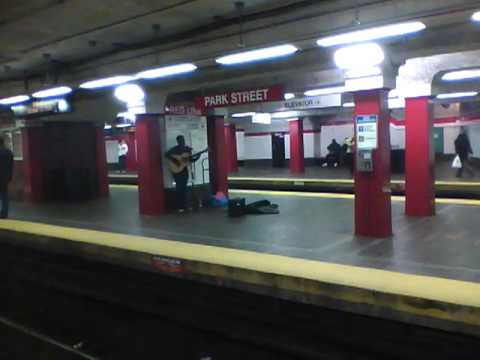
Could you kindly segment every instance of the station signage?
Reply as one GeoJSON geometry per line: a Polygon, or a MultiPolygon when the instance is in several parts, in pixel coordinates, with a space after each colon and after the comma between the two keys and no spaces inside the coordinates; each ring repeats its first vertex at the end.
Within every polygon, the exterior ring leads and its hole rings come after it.
{"type": "Polygon", "coordinates": [[[22,117],[26,118],[29,117],[42,116],[54,114],[65,113],[72,112],[72,107],[69,101],[65,99],[50,99],[46,100],[41,100],[23,104],[19,105],[15,105],[11,107],[11,109],[15,117],[22,117]]]}
{"type": "Polygon", "coordinates": [[[200,110],[195,107],[196,106],[190,105],[169,105],[165,107],[165,113],[171,115],[197,115],[197,116],[201,115],[200,110]]]}
{"type": "Polygon", "coordinates": [[[378,115],[361,115],[356,117],[357,144],[357,150],[373,150],[377,148],[378,115]]]}
{"type": "Polygon", "coordinates": [[[284,90],[283,86],[277,85],[276,86],[259,88],[247,90],[235,91],[227,92],[199,97],[195,101],[197,108],[202,110],[211,108],[224,107],[257,103],[279,101],[283,100],[284,94],[284,90]]]}
{"type": "Polygon", "coordinates": [[[309,109],[320,108],[337,107],[342,105],[341,98],[341,94],[328,94],[330,95],[325,95],[295,99],[288,100],[283,102],[283,108],[289,110],[294,110],[309,109]]]}

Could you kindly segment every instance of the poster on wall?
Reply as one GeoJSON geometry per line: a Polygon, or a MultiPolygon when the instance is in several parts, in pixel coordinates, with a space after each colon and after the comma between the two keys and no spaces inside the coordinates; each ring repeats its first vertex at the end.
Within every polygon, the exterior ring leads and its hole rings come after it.
{"type": "Polygon", "coordinates": [[[106,140],[105,142],[106,148],[106,152],[107,164],[118,164],[119,160],[118,152],[119,142],[116,140],[106,140]]]}
{"type": "MultiPolygon", "coordinates": [[[[207,122],[205,117],[194,115],[166,115],[163,121],[165,121],[162,133],[162,142],[163,154],[171,148],[177,145],[176,137],[182,135],[185,139],[186,145],[193,149],[193,154],[206,150],[208,147],[207,122]]],[[[200,157],[191,167],[189,171],[190,173],[189,185],[199,185],[210,183],[209,174],[208,152],[204,152],[200,157]]],[[[164,171],[164,182],[165,188],[174,188],[174,181],[168,166],[168,162],[165,158],[163,163],[164,171]]]]}
{"type": "Polygon", "coordinates": [[[378,115],[362,115],[356,117],[357,142],[357,150],[373,150],[377,148],[377,133],[378,115]]]}

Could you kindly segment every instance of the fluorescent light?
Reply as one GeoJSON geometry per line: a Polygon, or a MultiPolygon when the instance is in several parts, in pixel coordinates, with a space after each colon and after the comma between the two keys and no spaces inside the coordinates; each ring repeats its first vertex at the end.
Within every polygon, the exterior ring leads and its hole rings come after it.
{"type": "Polygon", "coordinates": [[[269,113],[256,113],[252,118],[252,123],[265,124],[269,125],[271,122],[272,117],[271,116],[269,113]]]}
{"type": "Polygon", "coordinates": [[[113,127],[110,125],[106,125],[105,124],[104,129],[110,129],[113,127]]]}
{"type": "Polygon", "coordinates": [[[470,69],[468,70],[462,70],[449,72],[445,74],[442,76],[442,80],[448,81],[465,80],[469,79],[480,78],[480,69],[470,69]]]}
{"type": "Polygon", "coordinates": [[[351,108],[355,107],[355,103],[353,102],[347,102],[343,104],[343,107],[346,108],[351,108]]]}
{"type": "Polygon", "coordinates": [[[134,105],[142,102],[145,98],[145,94],[143,90],[139,85],[133,84],[127,84],[125,85],[121,85],[116,88],[114,94],[117,99],[125,103],[134,105]]]}
{"type": "Polygon", "coordinates": [[[343,34],[321,38],[317,42],[318,46],[326,47],[351,44],[356,43],[380,39],[408,34],[418,32],[423,30],[427,27],[421,22],[409,22],[405,23],[402,23],[377,27],[356,31],[350,32],[343,34]]]}
{"type": "Polygon", "coordinates": [[[358,68],[349,70],[345,72],[345,77],[348,78],[355,78],[380,75],[382,74],[382,72],[381,68],[377,66],[372,67],[358,68]]]}
{"type": "Polygon", "coordinates": [[[336,87],[332,87],[317,89],[307,91],[303,94],[306,96],[316,96],[321,95],[340,94],[344,92],[345,92],[345,86],[340,86],[336,87]]]}
{"type": "Polygon", "coordinates": [[[398,109],[405,108],[405,99],[403,98],[392,98],[388,99],[388,108],[391,109],[398,109]]]}
{"type": "Polygon", "coordinates": [[[136,75],[136,78],[143,79],[153,79],[165,77],[182,74],[192,72],[196,70],[197,66],[193,64],[189,63],[181,64],[163,67],[148,70],[141,72],[136,75]]]}
{"type": "Polygon", "coordinates": [[[60,96],[66,95],[72,92],[73,91],[70,87],[64,86],[60,86],[62,87],[58,87],[39,91],[32,94],[33,97],[38,98],[44,98],[60,96]]]}
{"type": "Polygon", "coordinates": [[[294,111],[287,111],[283,112],[272,113],[272,118],[281,119],[295,118],[298,117],[298,112],[294,111]]]}
{"type": "Polygon", "coordinates": [[[115,126],[118,128],[123,128],[132,126],[132,124],[127,123],[125,124],[119,124],[115,126]]]}
{"type": "Polygon", "coordinates": [[[293,93],[285,93],[284,95],[284,99],[287,100],[289,100],[295,98],[295,94],[293,93]]]}
{"type": "Polygon", "coordinates": [[[293,54],[298,51],[298,48],[292,45],[288,44],[286,45],[282,45],[259,49],[250,51],[242,52],[217,58],[215,62],[225,65],[230,65],[250,62],[269,59],[274,58],[285,56],[293,54]]]}
{"type": "Polygon", "coordinates": [[[383,50],[377,43],[366,43],[345,47],[340,49],[335,52],[334,57],[335,64],[342,69],[360,69],[371,68],[380,65],[384,61],[385,57],[383,50]]]}
{"type": "Polygon", "coordinates": [[[79,88],[88,89],[94,89],[113,86],[118,85],[120,85],[133,80],[136,78],[132,76],[112,76],[114,77],[110,77],[91,81],[86,82],[81,84],[79,88]]]}
{"type": "Polygon", "coordinates": [[[456,98],[469,97],[473,97],[478,95],[478,92],[472,91],[470,92],[465,92],[449,93],[441,94],[437,95],[437,98],[440,99],[449,99],[456,98]]]}
{"type": "Polygon", "coordinates": [[[0,100],[0,105],[12,105],[24,102],[29,100],[31,98],[27,95],[20,95],[16,96],[7,98],[4,98],[0,100]]]}
{"type": "Polygon", "coordinates": [[[234,118],[236,118],[247,117],[253,116],[257,113],[253,112],[246,112],[244,113],[236,113],[231,116],[234,118]]]}
{"type": "Polygon", "coordinates": [[[472,15],[472,19],[473,21],[477,21],[480,22],[480,11],[477,12],[476,12],[472,15]]]}
{"type": "Polygon", "coordinates": [[[381,89],[385,87],[385,78],[381,75],[379,76],[374,76],[359,78],[351,79],[347,79],[345,87],[346,87],[346,91],[351,92],[366,90],[381,89]]]}

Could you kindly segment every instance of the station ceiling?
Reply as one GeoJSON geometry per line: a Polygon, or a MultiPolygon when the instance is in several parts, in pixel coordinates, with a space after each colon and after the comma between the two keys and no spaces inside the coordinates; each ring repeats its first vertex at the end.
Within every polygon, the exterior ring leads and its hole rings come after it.
{"type": "MultiPolygon", "coordinates": [[[[301,79],[319,84],[323,82],[334,82],[336,74],[331,61],[331,54],[317,47],[314,42],[319,36],[365,27],[412,20],[421,20],[427,24],[427,30],[421,36],[385,43],[391,55],[390,61],[400,67],[407,59],[480,49],[480,26],[471,23],[470,15],[480,8],[479,0],[243,0],[244,8],[240,11],[234,0],[33,0],[25,1],[1,0],[0,8],[0,95],[11,95],[21,90],[28,78],[30,89],[43,86],[50,80],[76,85],[81,81],[112,75],[135,72],[157,65],[164,65],[190,60],[201,66],[202,72],[194,81],[197,87],[218,84],[234,79],[241,81],[264,81],[262,77],[270,76],[272,81],[282,81],[299,83],[301,79]],[[241,49],[265,46],[291,41],[302,49],[302,53],[287,62],[226,70],[216,67],[214,57],[241,49]],[[308,75],[313,71],[315,76],[308,75]]],[[[179,81],[180,87],[189,88],[191,82],[179,81]]],[[[452,67],[463,67],[452,59],[452,67]]],[[[167,82],[171,91],[174,86],[167,82]]]]}

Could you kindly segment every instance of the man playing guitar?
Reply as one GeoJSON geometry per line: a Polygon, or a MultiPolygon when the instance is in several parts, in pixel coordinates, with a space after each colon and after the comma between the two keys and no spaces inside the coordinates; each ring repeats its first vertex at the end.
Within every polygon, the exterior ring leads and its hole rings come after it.
{"type": "Polygon", "coordinates": [[[176,187],[177,208],[179,212],[184,212],[187,207],[187,186],[189,178],[189,167],[191,163],[198,160],[204,151],[192,155],[192,148],[185,145],[185,139],[183,135],[180,135],[176,137],[177,145],[173,147],[166,152],[166,156],[170,163],[170,170],[175,181],[176,187]]]}

